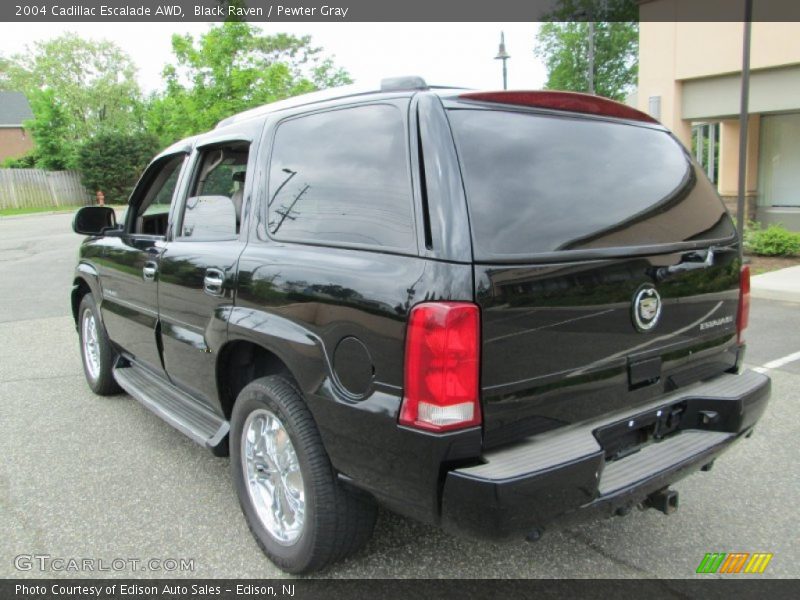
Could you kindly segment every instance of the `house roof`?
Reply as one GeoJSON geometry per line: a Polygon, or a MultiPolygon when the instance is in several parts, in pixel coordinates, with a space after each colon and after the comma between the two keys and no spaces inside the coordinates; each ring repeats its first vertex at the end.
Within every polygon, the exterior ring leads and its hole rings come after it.
{"type": "Polygon", "coordinates": [[[26,121],[33,118],[33,114],[28,101],[24,94],[20,92],[0,91],[0,127],[8,127],[21,126],[26,121]]]}

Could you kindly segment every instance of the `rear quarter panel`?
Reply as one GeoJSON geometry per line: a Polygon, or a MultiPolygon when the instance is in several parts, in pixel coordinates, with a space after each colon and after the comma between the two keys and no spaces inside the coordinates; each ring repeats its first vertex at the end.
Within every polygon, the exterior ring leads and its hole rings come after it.
{"type": "Polygon", "coordinates": [[[472,300],[472,266],[442,263],[415,257],[365,251],[294,244],[249,243],[239,262],[239,288],[236,305],[230,316],[229,340],[249,340],[276,353],[292,372],[306,398],[334,467],[349,480],[376,495],[383,503],[402,513],[429,522],[438,519],[438,487],[442,463],[480,454],[480,429],[443,436],[428,435],[398,427],[397,418],[402,397],[405,330],[408,312],[413,305],[426,300],[472,300]],[[366,367],[369,381],[363,389],[353,389],[353,370],[362,374],[366,367]],[[366,355],[341,342],[354,338],[364,345],[366,355]]]}

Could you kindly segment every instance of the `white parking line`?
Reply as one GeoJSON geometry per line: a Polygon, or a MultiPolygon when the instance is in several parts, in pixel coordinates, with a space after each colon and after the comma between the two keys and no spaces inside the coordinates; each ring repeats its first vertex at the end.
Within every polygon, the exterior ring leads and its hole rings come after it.
{"type": "Polygon", "coordinates": [[[779,368],[789,363],[800,360],[800,352],[796,352],[766,363],[763,366],[754,368],[753,370],[760,373],[764,373],[770,370],[779,368]]]}

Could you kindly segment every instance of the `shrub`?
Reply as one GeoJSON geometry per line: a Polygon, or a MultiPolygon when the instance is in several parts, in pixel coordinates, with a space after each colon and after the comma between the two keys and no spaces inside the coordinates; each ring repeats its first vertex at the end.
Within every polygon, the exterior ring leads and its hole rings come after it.
{"type": "Polygon", "coordinates": [[[77,166],[84,184],[91,193],[101,190],[105,195],[106,203],[125,203],[141,173],[158,149],[159,143],[154,135],[147,133],[128,133],[109,131],[97,135],[80,146],[77,157],[77,166]]]}
{"type": "Polygon", "coordinates": [[[759,223],[750,223],[745,231],[744,242],[745,248],[752,254],[767,256],[790,256],[800,253],[800,233],[789,231],[779,224],[773,224],[763,229],[759,223]]]}
{"type": "Polygon", "coordinates": [[[19,169],[24,169],[35,168],[36,162],[36,154],[31,153],[20,157],[9,157],[4,160],[2,164],[2,168],[19,169]]]}

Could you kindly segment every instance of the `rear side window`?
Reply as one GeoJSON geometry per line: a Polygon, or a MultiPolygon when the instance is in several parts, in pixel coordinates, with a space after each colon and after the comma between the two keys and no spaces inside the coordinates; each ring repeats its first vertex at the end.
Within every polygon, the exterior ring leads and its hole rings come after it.
{"type": "Polygon", "coordinates": [[[728,238],[734,233],[733,226],[711,184],[692,164],[679,144],[666,132],[644,127],[597,120],[497,110],[449,110],[449,117],[453,128],[466,189],[476,260],[511,259],[564,250],[665,244],[693,240],[728,238]]]}
{"type": "Polygon", "coordinates": [[[268,232],[276,239],[338,245],[360,245],[405,250],[415,249],[411,191],[406,135],[402,114],[394,105],[369,105],[308,115],[282,122],[276,132],[271,159],[268,204],[268,232]]]}

